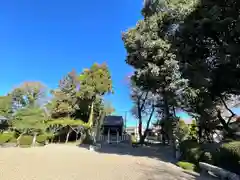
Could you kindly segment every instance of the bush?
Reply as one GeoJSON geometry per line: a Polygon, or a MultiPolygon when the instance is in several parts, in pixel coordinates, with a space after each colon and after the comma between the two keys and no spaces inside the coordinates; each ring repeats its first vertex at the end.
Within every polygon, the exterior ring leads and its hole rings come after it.
{"type": "Polygon", "coordinates": [[[213,153],[213,157],[214,165],[218,166],[235,173],[240,174],[239,170],[240,168],[240,141],[232,141],[234,142],[225,143],[221,145],[219,149],[217,149],[217,151],[213,153]]]}
{"type": "Polygon", "coordinates": [[[133,143],[137,143],[137,138],[133,135],[131,135],[131,142],[133,143]]]}
{"type": "Polygon", "coordinates": [[[27,146],[31,145],[32,143],[33,137],[28,135],[25,135],[21,137],[20,141],[20,145],[27,146]]]}
{"type": "Polygon", "coordinates": [[[44,144],[48,138],[48,136],[44,135],[39,135],[39,137],[38,135],[36,139],[37,143],[44,144]]]}
{"type": "Polygon", "coordinates": [[[204,162],[211,164],[215,164],[214,163],[212,155],[212,152],[206,152],[202,153],[202,154],[199,161],[204,162]]]}
{"type": "Polygon", "coordinates": [[[191,140],[186,140],[181,143],[180,142],[181,159],[188,161],[195,164],[198,164],[199,161],[201,156],[202,156],[203,152],[200,145],[195,141],[191,140]]]}
{"type": "Polygon", "coordinates": [[[5,132],[7,133],[1,133],[0,136],[0,144],[7,143],[7,142],[11,142],[12,139],[14,139],[14,133],[10,132],[5,132]]]}
{"type": "Polygon", "coordinates": [[[188,170],[195,171],[193,170],[197,167],[193,164],[188,162],[180,161],[176,163],[178,164],[177,165],[182,168],[188,170]]]}

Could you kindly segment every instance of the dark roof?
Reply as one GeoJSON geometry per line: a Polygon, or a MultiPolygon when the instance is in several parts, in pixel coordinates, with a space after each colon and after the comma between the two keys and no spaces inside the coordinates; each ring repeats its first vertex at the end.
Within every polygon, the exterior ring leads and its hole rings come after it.
{"type": "Polygon", "coordinates": [[[123,120],[122,116],[107,116],[104,118],[103,125],[108,126],[116,126],[123,125],[123,120]]]}
{"type": "Polygon", "coordinates": [[[2,123],[8,120],[6,117],[0,115],[0,123],[2,123]]]}
{"type": "Polygon", "coordinates": [[[0,120],[7,120],[7,118],[3,116],[0,115],[0,120]]]}

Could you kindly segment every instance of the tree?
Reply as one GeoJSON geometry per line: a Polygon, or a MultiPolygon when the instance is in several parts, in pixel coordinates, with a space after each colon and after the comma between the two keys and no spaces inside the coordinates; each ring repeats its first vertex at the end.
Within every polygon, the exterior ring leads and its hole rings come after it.
{"type": "Polygon", "coordinates": [[[0,115],[4,116],[4,117],[8,118],[12,115],[13,111],[12,106],[12,97],[9,95],[5,95],[7,96],[0,96],[0,115]]]}
{"type": "Polygon", "coordinates": [[[79,79],[80,90],[78,92],[78,97],[79,97],[84,100],[90,102],[90,110],[88,122],[90,127],[92,127],[94,123],[94,117],[93,111],[94,113],[94,107],[96,100],[101,100],[103,96],[107,93],[109,93],[113,92],[112,87],[112,82],[110,73],[108,68],[106,64],[100,64],[100,65],[95,63],[89,68],[91,69],[86,69],[80,74],[79,79]]]}
{"type": "Polygon", "coordinates": [[[46,88],[42,83],[38,82],[25,82],[20,85],[20,86],[16,88],[10,93],[12,98],[12,103],[15,110],[19,110],[17,109],[29,106],[28,107],[38,106],[43,98],[45,97],[47,93],[46,88]]]}
{"type": "Polygon", "coordinates": [[[189,133],[189,129],[185,122],[183,121],[185,120],[179,120],[178,126],[177,130],[178,128],[177,135],[177,136],[180,141],[180,142],[188,138],[189,133]]]}
{"type": "Polygon", "coordinates": [[[54,135],[58,132],[65,129],[67,130],[65,142],[66,143],[68,142],[70,133],[74,131],[76,134],[76,139],[77,141],[77,137],[80,132],[83,131],[84,128],[87,129],[89,128],[88,124],[80,120],[77,120],[69,118],[61,118],[57,119],[52,119],[47,121],[48,127],[52,127],[48,130],[51,130],[53,135],[54,135]]]}
{"type": "Polygon", "coordinates": [[[56,118],[73,117],[75,113],[75,112],[79,107],[79,106],[76,94],[77,92],[77,76],[75,71],[73,70],[61,79],[59,83],[58,89],[52,91],[53,98],[51,102],[51,114],[52,118],[56,118]]]}
{"type": "Polygon", "coordinates": [[[58,89],[52,91],[53,97],[52,101],[48,105],[51,110],[51,117],[54,119],[58,119],[62,120],[57,122],[62,124],[52,124],[52,126],[61,127],[66,130],[66,136],[67,134],[66,143],[68,140],[69,134],[73,131],[78,132],[79,128],[73,127],[71,123],[75,120],[78,121],[82,121],[88,123],[89,128],[85,128],[86,134],[101,118],[105,107],[104,106],[103,96],[107,93],[112,91],[112,83],[110,73],[106,64],[99,65],[95,63],[90,69],[86,69],[78,76],[75,71],[69,73],[60,81],[58,89]],[[66,125],[67,121],[71,124],[66,125]],[[63,121],[66,120],[66,122],[63,121]]]}
{"type": "Polygon", "coordinates": [[[23,108],[17,111],[14,117],[12,124],[13,128],[19,135],[17,139],[18,146],[20,144],[20,140],[23,135],[26,134],[33,135],[33,140],[32,145],[34,146],[35,144],[37,135],[41,133],[44,133],[47,127],[44,121],[46,120],[46,118],[43,110],[37,107],[33,107],[35,108],[23,108]]]}
{"type": "Polygon", "coordinates": [[[189,80],[189,85],[198,95],[187,103],[188,111],[197,115],[201,128],[211,130],[215,127],[216,121],[220,122],[227,133],[232,134],[232,130],[229,126],[229,123],[235,115],[229,106],[226,102],[232,100],[232,96],[239,96],[240,83],[239,82],[240,75],[239,56],[239,22],[238,12],[240,7],[240,3],[236,0],[226,1],[211,1],[201,0],[196,7],[191,13],[187,15],[179,26],[179,31],[177,31],[174,39],[172,42],[172,48],[175,52],[180,64],[180,67],[183,77],[189,80]],[[230,115],[226,118],[222,117],[223,110],[228,111],[230,115]],[[203,127],[207,124],[212,124],[211,127],[203,127]]]}
{"type": "Polygon", "coordinates": [[[148,129],[149,131],[149,126],[155,111],[155,105],[156,101],[155,97],[151,92],[147,91],[147,92],[142,90],[133,84],[135,83],[133,82],[132,81],[131,98],[133,101],[134,105],[132,110],[132,114],[138,119],[138,133],[140,138],[139,141],[140,144],[143,144],[147,135],[148,129]],[[143,124],[144,119],[148,119],[146,121],[146,127],[144,132],[142,132],[143,124]]]}
{"type": "Polygon", "coordinates": [[[104,103],[103,107],[104,105],[104,111],[106,115],[111,115],[115,110],[111,103],[109,102],[104,102],[104,103]]]}
{"type": "MultiPolygon", "coordinates": [[[[143,11],[144,19],[138,21],[136,27],[130,29],[126,32],[122,36],[127,53],[127,57],[126,62],[135,69],[134,74],[132,78],[136,85],[147,92],[150,92],[157,95],[158,100],[157,111],[160,114],[162,121],[171,121],[171,138],[174,147],[176,136],[176,128],[178,120],[175,114],[175,109],[180,107],[181,96],[178,95],[187,87],[187,81],[181,77],[181,74],[179,70],[179,65],[175,55],[171,48],[171,38],[174,34],[172,29],[174,29],[173,25],[177,20],[173,19],[176,17],[177,11],[172,8],[177,4],[159,4],[159,1],[151,1],[150,5],[155,6],[150,8],[144,7],[143,11]]],[[[180,4],[175,7],[180,7],[181,3],[180,4]]]]}

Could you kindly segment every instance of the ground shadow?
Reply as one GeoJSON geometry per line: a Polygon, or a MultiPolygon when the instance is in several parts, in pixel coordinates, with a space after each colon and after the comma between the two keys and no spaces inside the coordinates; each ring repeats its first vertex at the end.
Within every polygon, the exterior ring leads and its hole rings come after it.
{"type": "MultiPolygon", "coordinates": [[[[170,146],[164,145],[160,143],[156,144],[150,144],[146,146],[134,147],[133,148],[130,144],[124,143],[115,144],[111,144],[103,143],[105,144],[101,144],[101,148],[97,150],[95,150],[99,153],[109,154],[124,155],[135,156],[152,158],[168,163],[174,164],[178,161],[173,157],[173,150],[170,146]]],[[[165,175],[167,178],[169,174],[170,175],[176,177],[175,179],[178,180],[183,179],[183,177],[175,172],[176,173],[175,175],[173,171],[171,171],[171,167],[168,172],[168,170],[164,170],[160,168],[152,169],[146,167],[142,167],[147,171],[145,172],[151,172],[152,176],[157,176],[161,175],[161,176],[165,175]]],[[[193,173],[186,171],[187,172],[183,171],[187,174],[191,175],[191,179],[194,180],[212,180],[216,178],[207,177],[203,175],[199,175],[198,173],[193,173]]],[[[81,148],[89,149],[89,145],[81,144],[77,146],[81,148]]]]}
{"type": "MultiPolygon", "coordinates": [[[[151,144],[144,146],[134,147],[129,144],[125,143],[114,144],[110,144],[104,143],[105,144],[101,144],[101,148],[96,151],[99,153],[113,154],[120,155],[124,155],[137,156],[153,158],[158,159],[165,162],[172,163],[176,163],[176,161],[173,157],[173,152],[170,146],[163,145],[159,143],[160,144],[151,144]]],[[[89,145],[85,145],[81,144],[82,145],[78,145],[79,147],[89,149],[89,145]]]]}

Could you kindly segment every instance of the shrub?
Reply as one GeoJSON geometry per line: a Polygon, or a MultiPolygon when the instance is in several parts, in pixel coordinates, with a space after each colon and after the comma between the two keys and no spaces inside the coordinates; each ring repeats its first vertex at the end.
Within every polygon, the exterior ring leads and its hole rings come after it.
{"type": "Polygon", "coordinates": [[[188,170],[195,171],[193,170],[197,167],[193,164],[188,162],[180,161],[176,163],[178,164],[177,165],[182,168],[188,170]]]}
{"type": "Polygon", "coordinates": [[[0,136],[0,144],[6,143],[11,141],[11,139],[14,139],[14,133],[8,132],[4,133],[1,133],[0,136]]]}
{"type": "Polygon", "coordinates": [[[202,154],[199,161],[204,162],[211,164],[214,164],[212,154],[212,152],[206,152],[202,153],[202,154]]]}
{"type": "Polygon", "coordinates": [[[240,174],[239,170],[240,168],[240,141],[232,141],[234,142],[225,143],[221,145],[219,149],[215,152],[214,151],[213,156],[214,164],[225,169],[235,173],[240,174]]]}
{"type": "Polygon", "coordinates": [[[200,146],[196,141],[190,140],[186,140],[181,143],[180,143],[181,159],[191,162],[195,164],[198,164],[199,160],[203,153],[203,152],[200,146]]]}
{"type": "Polygon", "coordinates": [[[33,137],[28,135],[25,135],[21,137],[20,141],[20,145],[27,146],[31,145],[32,143],[33,137]]]}
{"type": "Polygon", "coordinates": [[[131,135],[131,142],[133,143],[137,143],[137,138],[133,135],[131,135]]]}
{"type": "Polygon", "coordinates": [[[48,137],[49,136],[43,135],[38,135],[36,140],[38,144],[39,143],[41,144],[45,143],[48,137]]]}

